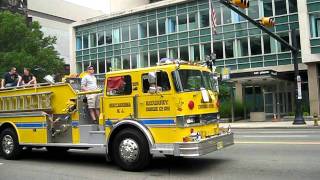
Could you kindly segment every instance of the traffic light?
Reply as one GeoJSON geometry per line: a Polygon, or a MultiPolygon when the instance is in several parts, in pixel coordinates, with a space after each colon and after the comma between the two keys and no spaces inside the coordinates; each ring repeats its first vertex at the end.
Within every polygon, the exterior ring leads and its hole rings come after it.
{"type": "Polygon", "coordinates": [[[242,8],[243,9],[250,7],[249,6],[249,0],[231,0],[231,3],[238,7],[242,8]]]}
{"type": "Polygon", "coordinates": [[[260,21],[261,25],[268,27],[273,27],[275,24],[274,20],[269,17],[263,17],[263,19],[262,17],[260,21]]]}

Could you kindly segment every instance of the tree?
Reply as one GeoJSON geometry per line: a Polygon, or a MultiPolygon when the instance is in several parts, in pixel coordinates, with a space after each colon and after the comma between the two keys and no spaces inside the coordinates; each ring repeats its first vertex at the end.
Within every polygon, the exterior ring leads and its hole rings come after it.
{"type": "Polygon", "coordinates": [[[58,74],[63,73],[63,69],[64,63],[63,59],[59,58],[58,53],[53,46],[56,42],[56,37],[50,37],[52,36],[45,37],[38,22],[33,22],[28,25],[27,26],[25,17],[17,13],[12,13],[8,11],[0,12],[0,75],[10,70],[11,67],[16,67],[19,73],[22,73],[24,67],[31,68],[33,74],[40,80],[47,74],[58,74]]]}

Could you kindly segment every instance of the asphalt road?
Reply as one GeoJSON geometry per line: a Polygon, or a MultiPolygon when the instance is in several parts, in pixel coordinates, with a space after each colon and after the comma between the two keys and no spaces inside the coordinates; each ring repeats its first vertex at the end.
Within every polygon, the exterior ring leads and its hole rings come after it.
{"type": "Polygon", "coordinates": [[[289,129],[279,130],[263,129],[253,130],[234,130],[236,145],[211,154],[198,158],[168,159],[161,157],[155,158],[147,169],[143,172],[126,172],[121,170],[115,165],[111,163],[106,163],[104,159],[104,150],[94,149],[88,151],[72,150],[67,155],[51,155],[44,150],[40,149],[26,155],[23,159],[16,161],[8,161],[0,157],[0,180],[81,180],[88,179],[92,180],[125,179],[135,180],[148,179],[224,179],[231,180],[272,179],[291,180],[295,179],[299,180],[320,179],[320,129],[289,129]]]}

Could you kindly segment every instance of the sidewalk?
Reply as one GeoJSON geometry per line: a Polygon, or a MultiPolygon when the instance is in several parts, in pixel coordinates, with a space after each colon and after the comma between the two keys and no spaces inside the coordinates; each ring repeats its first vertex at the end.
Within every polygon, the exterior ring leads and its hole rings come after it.
{"type": "Polygon", "coordinates": [[[306,129],[315,128],[320,129],[320,126],[314,126],[313,121],[306,121],[306,124],[304,125],[295,125],[291,124],[294,122],[290,121],[286,121],[272,122],[248,122],[241,121],[243,122],[227,123],[219,123],[220,125],[220,127],[227,128],[230,126],[232,130],[233,129],[281,129],[285,128],[300,129],[306,129]]]}

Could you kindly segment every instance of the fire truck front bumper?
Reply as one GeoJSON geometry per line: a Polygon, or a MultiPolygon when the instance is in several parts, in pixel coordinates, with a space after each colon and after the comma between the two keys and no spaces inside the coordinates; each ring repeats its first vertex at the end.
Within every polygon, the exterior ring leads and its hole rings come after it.
{"type": "Polygon", "coordinates": [[[233,133],[228,133],[222,134],[215,136],[209,137],[205,139],[199,140],[200,141],[185,142],[170,144],[155,144],[151,150],[152,155],[153,154],[159,154],[170,155],[186,157],[195,157],[205,155],[212,152],[225,148],[234,144],[234,138],[233,133]]]}

